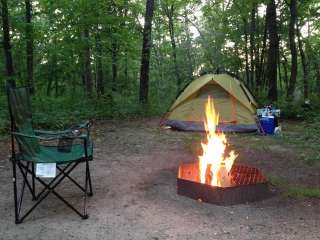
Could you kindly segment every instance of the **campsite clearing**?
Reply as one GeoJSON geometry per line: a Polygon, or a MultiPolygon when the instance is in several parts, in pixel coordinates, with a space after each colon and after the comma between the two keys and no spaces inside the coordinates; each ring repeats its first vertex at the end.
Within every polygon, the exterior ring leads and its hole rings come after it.
{"type": "MultiPolygon", "coordinates": [[[[180,163],[194,161],[202,134],[163,130],[158,128],[159,119],[138,119],[140,120],[95,122],[93,136],[95,143],[95,159],[92,165],[92,171],[95,195],[89,200],[89,220],[82,220],[68,209],[53,196],[41,204],[39,208],[20,225],[15,225],[12,198],[11,166],[8,160],[9,139],[2,140],[0,145],[1,173],[0,200],[1,204],[0,239],[143,239],[206,239],[304,239],[308,240],[319,239],[320,233],[319,225],[320,219],[320,198],[305,198],[303,193],[292,194],[292,188],[299,186],[308,193],[308,189],[316,190],[320,183],[320,161],[307,161],[316,157],[316,143],[306,130],[307,126],[299,122],[283,122],[283,136],[271,137],[264,137],[257,134],[232,134],[227,136],[232,146],[239,154],[239,162],[257,167],[276,184],[277,193],[275,197],[259,202],[230,206],[218,206],[199,202],[176,194],[176,182],[177,168],[180,163]]],[[[75,194],[76,190],[65,184],[60,191],[71,201],[77,201],[80,195],[75,194]]]]}

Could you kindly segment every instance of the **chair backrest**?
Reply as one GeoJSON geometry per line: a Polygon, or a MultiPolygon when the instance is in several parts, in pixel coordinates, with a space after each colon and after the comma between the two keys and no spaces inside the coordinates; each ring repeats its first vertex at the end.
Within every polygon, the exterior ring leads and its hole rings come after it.
{"type": "MultiPolygon", "coordinates": [[[[36,135],[32,126],[32,113],[30,96],[28,87],[13,88],[11,87],[7,89],[8,97],[8,105],[10,114],[11,122],[11,131],[19,132],[20,133],[30,135],[36,135]]],[[[15,136],[16,139],[19,145],[20,152],[24,155],[31,157],[35,155],[39,150],[39,141],[35,138],[15,136]]]]}

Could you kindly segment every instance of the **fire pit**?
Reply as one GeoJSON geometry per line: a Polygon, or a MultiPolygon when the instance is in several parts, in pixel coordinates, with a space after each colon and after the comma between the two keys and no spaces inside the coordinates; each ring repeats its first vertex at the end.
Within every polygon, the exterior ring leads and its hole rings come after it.
{"type": "Polygon", "coordinates": [[[194,163],[189,164],[183,164],[179,167],[179,171],[177,181],[177,193],[199,201],[221,205],[228,205],[237,204],[255,201],[263,199],[270,195],[267,182],[258,169],[245,166],[237,165],[233,166],[230,173],[231,177],[231,185],[227,187],[212,186],[208,184],[204,184],[199,181],[199,171],[198,164],[194,163]]]}
{"type": "Polygon", "coordinates": [[[215,113],[213,101],[209,95],[206,107],[206,117],[204,123],[207,134],[206,141],[201,143],[202,149],[202,154],[197,162],[189,164],[184,164],[180,165],[177,180],[177,190],[178,194],[182,195],[205,202],[222,205],[227,205],[244,203],[263,199],[270,196],[267,181],[257,168],[239,165],[235,165],[234,162],[238,155],[232,150],[227,150],[228,143],[225,135],[221,132],[216,132],[216,127],[219,122],[219,115],[215,113]]]}

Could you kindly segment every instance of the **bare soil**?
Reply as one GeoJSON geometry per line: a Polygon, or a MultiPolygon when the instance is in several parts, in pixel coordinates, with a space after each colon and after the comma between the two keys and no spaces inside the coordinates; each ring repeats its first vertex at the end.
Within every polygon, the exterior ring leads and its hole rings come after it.
{"type": "MultiPolygon", "coordinates": [[[[142,119],[138,120],[108,121],[96,123],[94,128],[95,158],[91,165],[94,188],[94,196],[89,199],[89,219],[82,220],[52,195],[47,199],[21,224],[15,226],[14,219],[11,166],[9,160],[9,139],[2,140],[0,146],[0,239],[33,239],[134,239],[138,240],[147,239],[153,240],[170,239],[205,239],[239,239],[243,240],[276,239],[304,240],[320,239],[320,199],[290,198],[280,193],[271,198],[259,202],[230,206],[219,206],[199,202],[176,194],[176,178],[178,165],[183,162],[190,162],[195,160],[201,134],[158,129],[159,119],[142,119]]],[[[241,134],[229,136],[231,145],[240,155],[237,161],[261,168],[263,174],[283,177],[294,183],[320,185],[319,167],[307,165],[301,162],[299,153],[292,147],[276,143],[270,144],[270,137],[241,134]]],[[[81,194],[68,181],[59,189],[62,194],[80,207],[81,194]]],[[[81,178],[83,166],[73,176],[81,178]]]]}

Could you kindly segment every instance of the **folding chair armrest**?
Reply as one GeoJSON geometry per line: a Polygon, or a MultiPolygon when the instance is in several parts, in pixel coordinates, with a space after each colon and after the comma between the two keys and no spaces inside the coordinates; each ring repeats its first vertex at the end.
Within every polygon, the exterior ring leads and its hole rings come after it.
{"type": "Polygon", "coordinates": [[[88,129],[92,126],[92,122],[88,120],[78,125],[76,128],[81,128],[79,129],[83,128],[88,129]]]}
{"type": "Polygon", "coordinates": [[[92,125],[91,121],[87,120],[88,121],[85,121],[82,123],[71,126],[68,130],[73,130],[82,129],[86,129],[86,130],[90,129],[90,128],[92,125]]]}
{"type": "Polygon", "coordinates": [[[40,130],[38,129],[33,131],[35,132],[37,136],[46,135],[54,135],[52,136],[61,135],[69,134],[73,131],[70,129],[68,129],[60,131],[54,131],[40,130]]]}
{"type": "Polygon", "coordinates": [[[55,136],[60,135],[65,135],[74,134],[73,131],[80,129],[84,129],[86,130],[88,135],[89,135],[89,131],[92,124],[90,121],[85,121],[85,122],[67,129],[59,131],[55,131],[41,130],[40,129],[34,130],[35,134],[40,136],[43,135],[55,136]]]}
{"type": "Polygon", "coordinates": [[[52,140],[58,140],[62,138],[82,139],[84,139],[88,141],[88,135],[84,134],[78,135],[67,135],[69,134],[61,135],[55,135],[48,137],[41,136],[37,135],[27,134],[16,132],[11,132],[12,135],[20,137],[33,138],[35,138],[39,140],[49,141],[52,140]]]}
{"type": "Polygon", "coordinates": [[[92,122],[88,120],[78,125],[76,125],[70,128],[73,131],[83,129],[85,130],[87,135],[88,139],[90,138],[90,129],[92,125],[92,122]]]}
{"type": "Polygon", "coordinates": [[[41,136],[37,135],[27,134],[16,132],[11,132],[11,134],[18,137],[33,138],[40,140],[47,140],[45,141],[55,140],[60,138],[60,136],[46,137],[41,136]]]}

